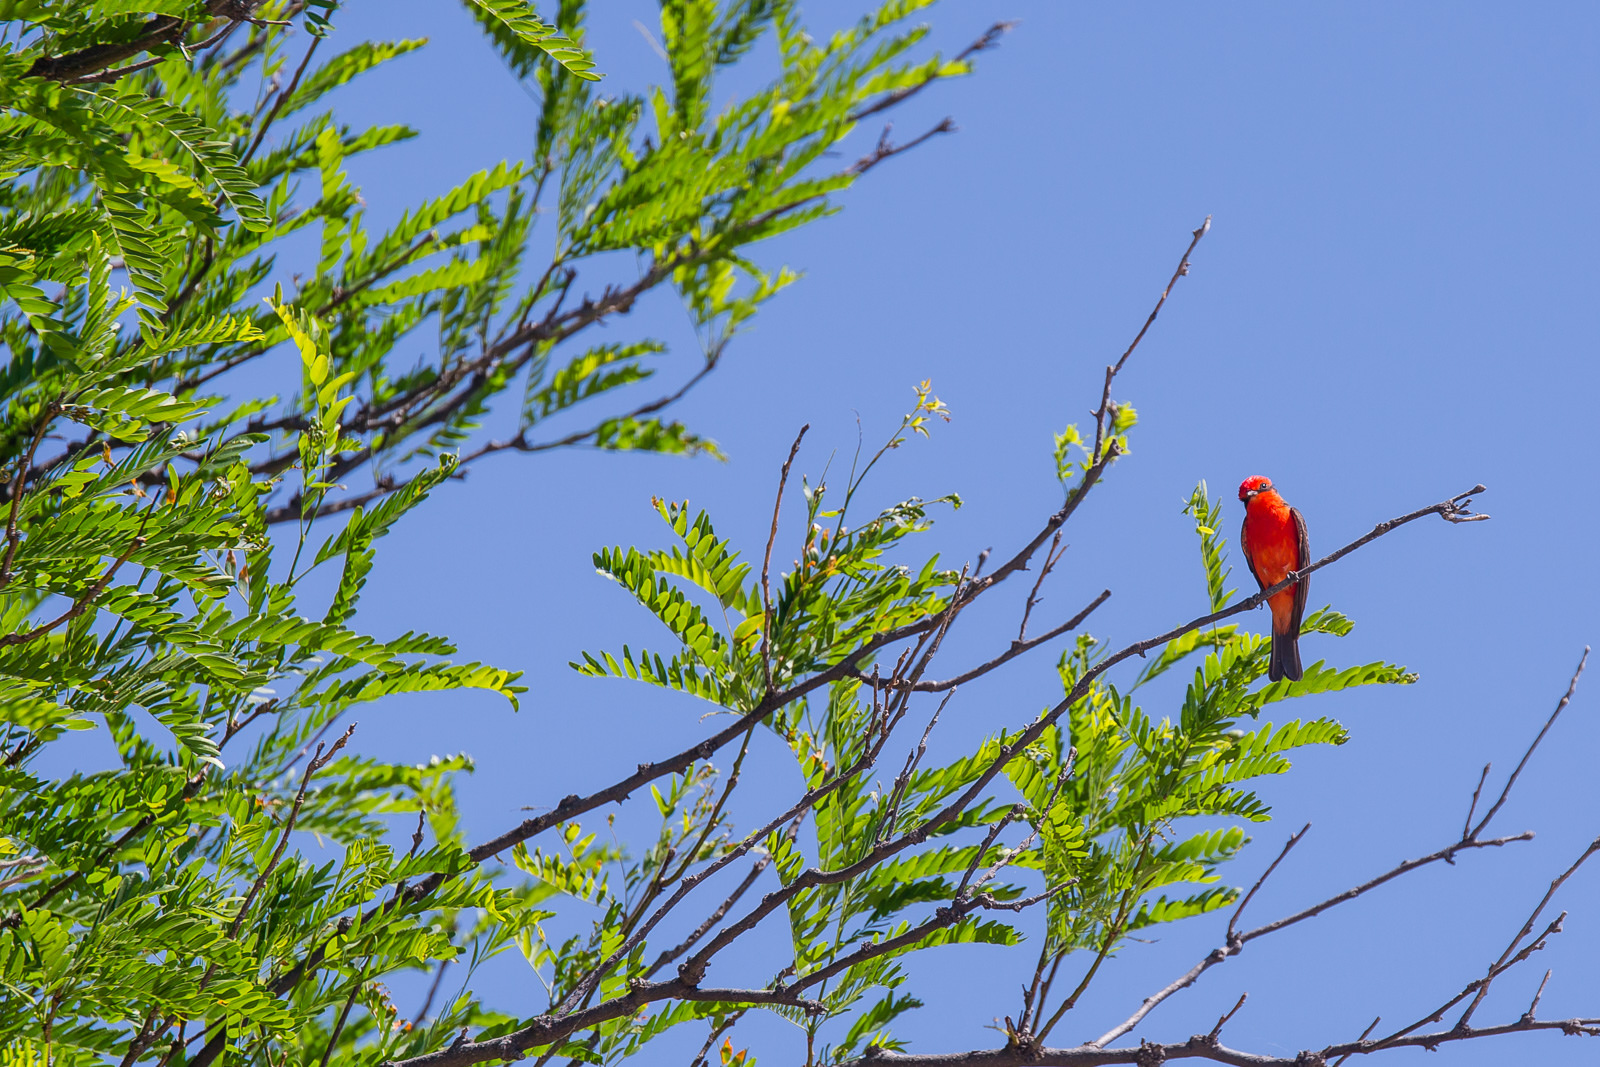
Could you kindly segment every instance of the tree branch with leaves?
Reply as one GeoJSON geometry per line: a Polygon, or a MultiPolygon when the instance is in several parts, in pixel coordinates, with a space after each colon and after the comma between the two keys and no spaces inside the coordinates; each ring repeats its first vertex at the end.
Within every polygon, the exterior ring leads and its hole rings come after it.
{"type": "MultiPolygon", "coordinates": [[[[1298,681],[1265,682],[1268,641],[1243,623],[1272,594],[1425,517],[1472,524],[1478,487],[1393,518],[1255,595],[1234,598],[1218,502],[1201,482],[1189,501],[1206,589],[1192,616],[1113,650],[1084,630],[1112,590],[1089,581],[1069,619],[1034,621],[1046,581],[1058,582],[1066,525],[1094,521],[1093,492],[1125,460],[1138,420],[1120,378],[1196,256],[1211,220],[1199,226],[1135,339],[1106,370],[1092,433],[1069,426],[1054,438],[1061,503],[999,564],[945,565],[915,540],[959,500],[882,493],[895,453],[951,416],[925,381],[908,413],[837,487],[809,478],[801,436],[780,467],[767,539],[747,561],[704,512],[656,499],[664,546],[600,548],[594,567],[656,620],[656,648],[574,653],[579,674],[698,697],[719,717],[704,735],[474,842],[463,826],[454,791],[468,755],[397,764],[365,756],[353,715],[398,693],[488,691],[515,707],[528,681],[425,633],[378,640],[357,626],[381,538],[477,460],[575,447],[714,454],[669,411],[720,366],[753,316],[797,275],[756,261],[758,243],[829,215],[852,183],[953,125],[833,158],[861,125],[967,70],[1008,28],[994,25],[951,60],[926,52],[919,0],[894,0],[826,39],[808,34],[790,2],[677,0],[661,4],[665,83],[643,96],[609,95],[584,44],[585,5],[568,0],[541,14],[518,0],[468,0],[491,45],[539,102],[534,152],[467,178],[384,228],[370,225],[347,163],[414,132],[342,125],[329,94],[421,44],[361,42],[333,55],[335,2],[180,3],[20,5],[0,68],[0,294],[0,450],[7,524],[0,582],[0,1041],[42,1062],[201,1067],[216,1063],[458,1065],[515,1061],[609,1063],[658,1053],[663,1036],[688,1026],[697,1062],[754,1063],[733,1041],[751,1012],[775,1012],[803,1033],[805,1064],[1307,1063],[1546,1030],[1592,1036],[1597,1019],[1540,1019],[1538,999],[1515,1021],[1475,1023],[1488,989],[1561,932],[1554,901],[1596,845],[1558,876],[1499,956],[1425,1018],[1285,1058],[1227,1048],[1221,1035],[1244,998],[1205,1036],[1132,1046],[1127,1036],[1245,946],[1428,866],[1527,840],[1488,829],[1573,694],[1579,677],[1480,818],[1486,768],[1459,838],[1281,919],[1246,930],[1242,914],[1304,830],[1243,895],[1222,880],[1269,809],[1255,790],[1304,747],[1342,745],[1346,728],[1328,715],[1265,723],[1267,709],[1303,697],[1332,712],[1342,691],[1417,680],[1397,664],[1311,665],[1298,681]],[[961,942],[1014,955],[1026,978],[1000,1048],[913,1054],[896,1030],[917,1006],[907,960],[961,942]],[[1047,1043],[1116,955],[1161,925],[1231,911],[1220,946],[1079,1047],[1047,1043]],[[935,755],[965,685],[1049,648],[1060,688],[954,758],[935,755]],[[701,351],[680,369],[650,336],[592,340],[659,293],[688,308],[701,351]],[[112,768],[57,775],[47,757],[70,731],[105,730],[118,755],[112,768]],[[947,638],[1012,589],[1016,612],[972,662],[948,664],[947,638]],[[508,1006],[480,992],[483,963],[510,951],[523,956],[543,994],[508,1006]],[[713,114],[717,78],[771,45],[776,74],[713,114]],[[752,982],[729,978],[730,958],[780,928],[788,939],[752,982]],[[238,384],[272,352],[289,356],[281,400],[238,384]],[[780,770],[803,784],[768,811],[739,783],[780,770]],[[410,975],[429,990],[420,1013],[400,1013],[385,984],[410,975]],[[606,841],[619,808],[658,820],[642,838],[606,841]],[[1141,687],[1180,670],[1190,682],[1175,702],[1141,687]],[[292,270],[294,239],[316,234],[315,262],[292,270]],[[420,364],[394,363],[427,333],[434,339],[420,364]],[[305,847],[311,834],[336,846],[329,861],[305,847]]],[[[1329,606],[1306,617],[1303,632],[1341,638],[1353,624],[1329,606]]]]}

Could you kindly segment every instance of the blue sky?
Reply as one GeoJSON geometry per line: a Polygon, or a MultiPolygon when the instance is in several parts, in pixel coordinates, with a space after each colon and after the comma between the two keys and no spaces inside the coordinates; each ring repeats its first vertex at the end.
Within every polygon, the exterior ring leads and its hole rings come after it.
{"type": "MultiPolygon", "coordinates": [[[[1201,612],[1205,587],[1183,501],[1200,478],[1228,499],[1224,530],[1235,539],[1238,481],[1265,472],[1305,514],[1317,555],[1389,518],[1484,482],[1487,524],[1415,523],[1317,576],[1310,597],[1355,619],[1352,637],[1306,639],[1306,661],[1397,660],[1420,673],[1418,685],[1320,698],[1293,713],[1339,717],[1354,738],[1262,788],[1277,811],[1228,878],[1248,885],[1299,825],[1315,828],[1250,907],[1259,922],[1290,912],[1453,839],[1484,761],[1504,775],[1554,706],[1585,644],[1600,634],[1595,550],[1600,340],[1593,291],[1600,153],[1600,7],[1576,3],[1112,5],[973,0],[934,8],[935,44],[953,53],[999,18],[1022,21],[972,77],[930,90],[894,121],[906,138],[951,115],[961,128],[880,169],[843,198],[844,213],[762,247],[761,260],[807,276],[767,308],[681,415],[724,447],[727,463],[573,453],[493,460],[440,494],[386,542],[359,621],[383,633],[417,627],[455,636],[468,656],[526,670],[532,688],[517,716],[495,701],[403,699],[365,715],[356,745],[405,761],[466,749],[479,763],[463,794],[474,839],[702,735],[704,707],[623,683],[581,679],[565,666],[578,652],[659,639],[646,616],[592,570],[589,554],[602,545],[662,542],[649,497],[689,498],[754,555],[764,539],[777,468],[800,424],[813,426],[798,465],[808,472],[889,431],[928,377],[955,420],[894,456],[871,486],[875,502],[958,491],[967,505],[922,539],[956,563],[1022,543],[1057,503],[1050,435],[1094,406],[1103,369],[1132,338],[1201,219],[1214,227],[1115,391],[1141,412],[1132,452],[1075,520],[1040,618],[1064,618],[1104,587],[1114,592],[1090,628],[1116,648],[1201,612]]],[[[1600,830],[1593,678],[1498,818],[1501,832],[1537,829],[1536,841],[1431,869],[1251,948],[1160,1009],[1133,1037],[1170,1040],[1205,1031],[1246,990],[1252,998],[1225,1032],[1232,1046],[1278,1055],[1356,1036],[1377,1013],[1396,1025],[1427,1013],[1496,958],[1547,884],[1600,830]]],[[[350,123],[405,121],[423,132],[355,172],[379,218],[528,148],[534,107],[453,4],[356,0],[338,18],[338,39],[429,35],[431,44],[346,88],[338,101],[350,123]]],[[[994,1046],[993,1018],[1014,1011],[1029,952],[963,947],[912,965],[926,1007],[899,1028],[923,1052],[994,1046]]],[[[1542,1015],[1600,1013],[1600,868],[1566,886],[1567,932],[1497,987],[1478,1020],[1515,1019],[1550,966],[1542,1015]]],[[[1053,1038],[1064,1045],[1099,1034],[1219,943],[1225,919],[1195,919],[1123,954],[1053,1038]]],[[[1054,653],[1042,652],[957,697],[936,740],[947,755],[1055,700],[1054,653]]],[[[635,22],[654,23],[651,3],[597,3],[589,40],[611,91],[640,90],[665,72],[635,22]]],[[[1594,1045],[1547,1035],[1443,1051],[1450,1064],[1593,1063],[1594,1045]]],[[[656,297],[611,331],[616,339],[657,335],[676,346],[664,375],[681,374],[695,359],[686,317],[669,297],[656,297]]],[[[1010,639],[1015,603],[964,622],[948,661],[962,664],[1010,639]]],[[[506,1008],[535,1011],[537,985],[514,954],[484,976],[506,1008]]],[[[746,822],[762,817],[793,785],[769,750],[773,771],[748,787],[746,822]]],[[[794,1032],[771,1022],[748,1028],[758,1056],[792,1063],[794,1032]]],[[[860,6],[832,0],[805,5],[809,24],[825,33],[856,18],[860,6]]]]}

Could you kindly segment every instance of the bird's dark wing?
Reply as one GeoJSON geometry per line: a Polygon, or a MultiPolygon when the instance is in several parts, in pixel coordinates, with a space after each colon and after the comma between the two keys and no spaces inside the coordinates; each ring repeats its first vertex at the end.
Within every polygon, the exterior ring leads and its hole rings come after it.
{"type": "MultiPolygon", "coordinates": [[[[1297,509],[1291,508],[1290,513],[1296,530],[1298,559],[1295,570],[1299,570],[1311,564],[1307,527],[1303,516],[1297,509]]],[[[1293,609],[1291,617],[1292,633],[1298,634],[1308,596],[1309,577],[1301,579],[1296,585],[1293,609]]]]}
{"type": "Polygon", "coordinates": [[[1263,590],[1267,588],[1267,583],[1261,580],[1257,573],[1249,543],[1248,532],[1248,512],[1241,526],[1240,537],[1240,547],[1248,568],[1252,576],[1256,577],[1259,589],[1263,590]]]}

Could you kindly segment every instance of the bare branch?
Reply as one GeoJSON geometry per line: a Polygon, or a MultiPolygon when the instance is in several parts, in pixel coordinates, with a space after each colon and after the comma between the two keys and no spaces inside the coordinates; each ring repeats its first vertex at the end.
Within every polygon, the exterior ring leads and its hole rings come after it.
{"type": "MultiPolygon", "coordinates": [[[[925,681],[912,684],[911,692],[939,692],[953,689],[988,673],[1020,655],[1075,629],[1094,611],[1111,596],[1110,590],[1103,590],[1091,603],[1067,621],[1040,636],[1030,640],[1013,642],[1010,648],[998,656],[963,673],[943,681],[925,681]]],[[[847,675],[863,681],[868,680],[867,676],[857,670],[847,675]]],[[[891,680],[887,685],[893,687],[895,683],[891,680]]]]}
{"type": "Polygon", "coordinates": [[[1026,804],[1018,803],[1009,808],[1004,815],[991,826],[973,856],[956,888],[954,895],[958,898],[964,893],[986,858],[989,850],[1000,834],[1016,819],[1023,816],[1027,810],[1026,804]]]}
{"type": "Polygon", "coordinates": [[[1092,456],[1096,461],[1100,458],[1107,422],[1112,406],[1110,395],[1113,382],[1155,321],[1177,281],[1188,273],[1190,257],[1201,239],[1208,233],[1212,217],[1208,215],[1201,225],[1192,234],[1192,239],[1179,264],[1148,317],[1131,343],[1114,365],[1107,366],[1101,400],[1098,408],[1092,413],[1096,420],[1096,435],[1092,456]]]}
{"type": "Polygon", "coordinates": [[[915,749],[908,755],[901,773],[895,778],[876,837],[881,841],[892,835],[897,828],[900,807],[905,791],[926,751],[927,741],[947,704],[956,692],[953,688],[937,706],[927,724],[915,749]]]}
{"type": "Polygon", "coordinates": [[[1154,1008],[1178,992],[1192,985],[1207,970],[1242,950],[1245,939],[1236,933],[1236,925],[1244,910],[1256,892],[1292,849],[1310,829],[1309,823],[1298,832],[1292,835],[1278,855],[1257,880],[1245,896],[1229,921],[1224,945],[1212,950],[1202,961],[1181,977],[1145,999],[1137,1010],[1127,1019],[1087,1045],[1095,1047],[1103,1047],[1134,1029],[1154,1008]]]}
{"type": "Polygon", "coordinates": [[[703,1067],[708,1061],[707,1057],[718,1039],[732,1029],[743,1016],[747,1009],[743,1009],[730,1015],[719,1024],[713,1027],[697,1055],[690,1063],[690,1067],[703,1067]]]}
{"type": "Polygon", "coordinates": [[[1485,763],[1479,781],[1473,792],[1467,815],[1463,827],[1462,835],[1463,839],[1472,838],[1472,821],[1482,790],[1493,763],[1485,763]]]}
{"type": "Polygon", "coordinates": [[[1291,836],[1279,854],[1251,887],[1230,919],[1227,928],[1226,941],[1232,943],[1237,939],[1236,928],[1239,919],[1255,894],[1288,854],[1309,831],[1312,825],[1308,822],[1301,830],[1291,836]]]}
{"type": "Polygon", "coordinates": [[[1507,844],[1532,840],[1534,835],[1531,830],[1516,835],[1490,839],[1475,839],[1470,842],[1457,842],[1448,847],[1419,858],[1406,861],[1370,880],[1292,915],[1239,935],[1240,942],[1245,943],[1313,917],[1340,904],[1345,903],[1413,870],[1448,858],[1458,852],[1470,848],[1500,847],[1507,844]]]}
{"type": "MultiPolygon", "coordinates": [[[[724,918],[732,908],[752,886],[772,860],[772,853],[763,853],[753,865],[745,877],[714,911],[682,943],[663,951],[646,971],[644,977],[651,978],[668,964],[681,956],[690,949],[724,918]]],[[[797,819],[792,825],[787,835],[791,842],[797,835],[800,823],[797,819]]]]}
{"type": "MultiPolygon", "coordinates": [[[[938,1054],[905,1054],[874,1048],[870,1055],[838,1065],[842,1067],[1107,1067],[1111,1065],[1151,1065],[1179,1059],[1195,1059],[1241,1067],[1319,1067],[1331,1058],[1379,1052],[1378,1043],[1364,1040],[1329,1046],[1319,1051],[1305,1051],[1291,1057],[1251,1053],[1223,1046],[1207,1034],[1168,1044],[1144,1043],[1137,1047],[1102,1049],[1086,1045],[1069,1048],[1048,1048],[1015,1041],[1000,1049],[938,1054]]],[[[1414,1047],[1432,1049],[1444,1044],[1519,1033],[1558,1031],[1570,1035],[1600,1036],[1600,1018],[1573,1018],[1557,1021],[1523,1020],[1498,1026],[1415,1034],[1387,1047],[1414,1047]]]]}
{"type": "Polygon", "coordinates": [[[1541,730],[1514,769],[1500,795],[1479,823],[1471,832],[1471,837],[1480,834],[1504,804],[1512,788],[1531,757],[1572,698],[1585,667],[1590,648],[1586,646],[1565,693],[1541,730]]]}
{"type": "Polygon", "coordinates": [[[1574,1018],[1553,1021],[1519,1020],[1514,1023],[1478,1028],[1469,1027],[1440,1032],[1417,1034],[1391,1041],[1375,1042],[1367,1041],[1331,1046],[1323,1051],[1323,1056],[1365,1054],[1390,1048],[1417,1047],[1432,1050],[1447,1043],[1520,1033],[1557,1030],[1569,1036],[1600,1036],[1600,1017],[1592,1018],[1574,1018]]]}
{"type": "Polygon", "coordinates": [[[540,1016],[518,1030],[500,1037],[480,1042],[460,1041],[435,1052],[390,1063],[385,1067],[460,1067],[495,1059],[515,1060],[526,1050],[551,1044],[577,1032],[594,1028],[605,1022],[633,1015],[648,1004],[670,999],[743,1005],[766,1005],[799,1007],[809,1012],[821,1010],[821,1005],[785,990],[718,988],[701,989],[679,978],[659,983],[636,983],[628,993],[583,1010],[560,1015],[540,1016]]]}
{"type": "MultiPolygon", "coordinates": [[[[1435,1012],[1388,1037],[1373,1043],[1373,1049],[1402,1046],[1407,1036],[1431,1022],[1435,1022],[1442,1018],[1443,1014],[1473,994],[1482,994],[1499,974],[1522,962],[1534,953],[1543,949],[1549,937],[1561,932],[1567,913],[1563,912],[1548,924],[1542,932],[1527,945],[1509,958],[1497,963],[1484,978],[1471,982],[1458,994],[1439,1007],[1435,1012]]],[[[1452,1031],[1471,1031],[1468,1017],[1476,1004],[1476,999],[1452,1031]]]]}
{"type": "Polygon", "coordinates": [[[1039,593],[1043,583],[1065,550],[1060,545],[1062,532],[1058,529],[1054,534],[1051,546],[1034,584],[1027,598],[1015,643],[1025,642],[1027,625],[1033,609],[1040,600],[1039,593]]]}
{"type": "MultiPolygon", "coordinates": [[[[1381,1021],[1382,1016],[1377,1016],[1366,1028],[1361,1034],[1357,1040],[1359,1042],[1365,1040],[1377,1026],[1381,1021]]],[[[1346,1053],[1334,1062],[1334,1067],[1344,1063],[1354,1053],[1346,1053]]]]}
{"type": "Polygon", "coordinates": [[[1553,972],[1552,968],[1547,970],[1537,989],[1528,1009],[1524,1014],[1523,1019],[1533,1021],[1539,1003],[1545,988],[1553,972]]]}
{"type": "MultiPolygon", "coordinates": [[[[1568,869],[1551,882],[1545,894],[1501,956],[1491,965],[1474,998],[1457,1023],[1458,1027],[1467,1025],[1487,994],[1494,978],[1508,968],[1514,952],[1523,939],[1529,936],[1539,916],[1561,886],[1591,857],[1600,850],[1600,838],[1596,838],[1568,869]]],[[[1560,923],[1567,913],[1563,912],[1540,939],[1560,930],[1560,923]]]]}
{"type": "Polygon", "coordinates": [[[0,859],[0,873],[20,868],[19,872],[0,879],[0,891],[22,883],[41,873],[48,861],[41,856],[17,856],[6,859],[0,859]]]}
{"type": "Polygon", "coordinates": [[[1000,901],[987,893],[968,894],[965,890],[949,905],[938,909],[933,917],[897,936],[865,944],[826,966],[813,971],[786,987],[790,992],[804,989],[844,972],[859,964],[917,943],[936,931],[957,924],[977,909],[998,909],[1020,911],[1045,900],[1071,883],[1063,883],[1035,896],[1009,903],[1000,901]]]}
{"type": "Polygon", "coordinates": [[[846,169],[845,173],[853,177],[859,176],[888,159],[917,147],[936,136],[956,132],[957,128],[950,117],[946,117],[933,127],[907,142],[896,144],[889,139],[893,124],[885,125],[873,150],[846,169]]]}
{"type": "Polygon", "coordinates": [[[1208,1034],[1208,1039],[1213,1042],[1217,1041],[1223,1028],[1243,1006],[1247,999],[1249,993],[1242,993],[1232,1009],[1219,1018],[1218,1022],[1208,1034]]]}
{"type": "Polygon", "coordinates": [[[1182,976],[1145,1000],[1133,1015],[1089,1045],[1102,1047],[1131,1030],[1157,1006],[1176,993],[1191,986],[1209,969],[1240,953],[1248,942],[1298,923],[1364,894],[1402,875],[1434,862],[1450,860],[1459,850],[1501,846],[1512,842],[1530,840],[1532,832],[1499,839],[1460,841],[1421,858],[1404,862],[1376,877],[1294,914],[1240,934],[1236,932],[1235,925],[1250,897],[1288,852],[1309,829],[1308,825],[1295,834],[1257,882],[1230,920],[1225,944],[1218,947],[1182,976]]]}

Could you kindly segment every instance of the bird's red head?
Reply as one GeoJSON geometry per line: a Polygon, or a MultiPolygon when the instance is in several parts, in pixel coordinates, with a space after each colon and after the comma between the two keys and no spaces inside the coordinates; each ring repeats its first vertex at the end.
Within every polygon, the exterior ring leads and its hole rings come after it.
{"type": "Polygon", "coordinates": [[[1246,478],[1240,485],[1238,495],[1241,501],[1247,503],[1258,493],[1272,491],[1273,487],[1271,480],[1264,476],[1257,475],[1246,478]]]}

